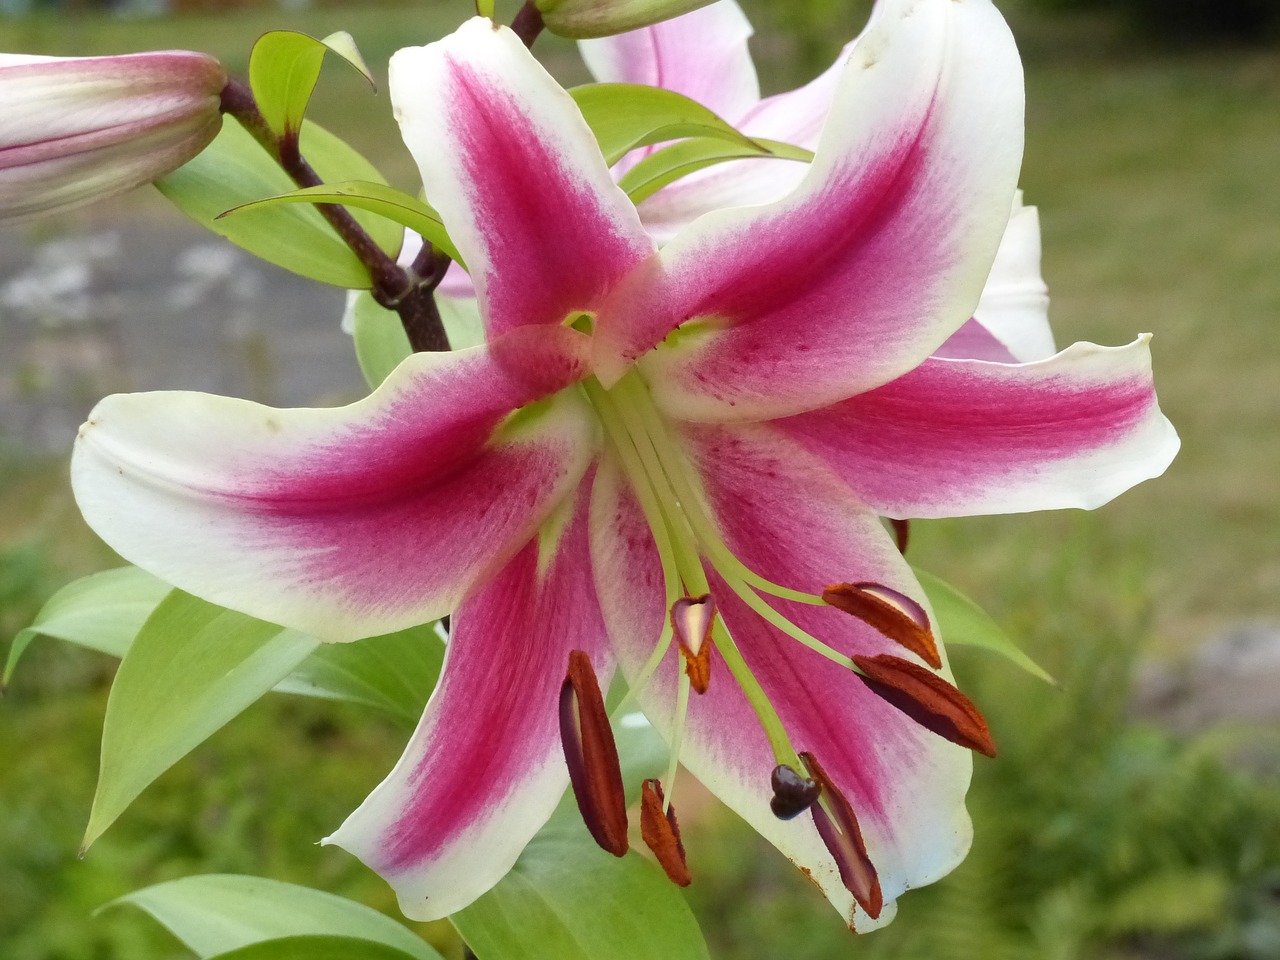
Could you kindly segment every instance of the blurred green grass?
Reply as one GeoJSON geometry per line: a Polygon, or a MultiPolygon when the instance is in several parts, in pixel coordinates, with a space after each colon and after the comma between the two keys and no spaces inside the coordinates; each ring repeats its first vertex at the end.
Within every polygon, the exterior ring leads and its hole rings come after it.
{"type": "MultiPolygon", "coordinates": [[[[1091,515],[1072,512],[916,524],[912,559],[966,589],[1065,681],[1061,694],[973,653],[959,653],[957,669],[990,716],[1005,756],[978,767],[971,801],[979,831],[974,855],[950,880],[904,898],[902,918],[886,933],[854,942],[804,881],[729,817],[690,813],[691,895],[720,958],[864,956],[906,958],[1280,957],[1272,873],[1280,864],[1275,744],[1260,772],[1247,775],[1226,762],[1254,732],[1215,731],[1185,742],[1129,720],[1126,711],[1137,656],[1182,656],[1226,626],[1248,619],[1280,620],[1280,559],[1274,529],[1280,514],[1280,357],[1273,328],[1280,313],[1280,60],[1275,51],[1204,50],[1169,54],[1127,45],[1107,19],[1063,20],[1012,11],[1028,74],[1027,200],[1040,206],[1059,345],[1081,338],[1117,344],[1150,330],[1162,403],[1185,441],[1170,472],[1091,515]]],[[[277,699],[264,702],[161,780],[81,864],[73,859],[89,802],[109,663],[50,645],[38,647],[0,708],[0,941],[12,959],[179,956],[142,919],[117,913],[89,921],[88,910],[132,888],[182,873],[234,869],[323,886],[392,909],[386,889],[339,854],[310,846],[337,823],[398,756],[404,733],[357,714],[277,699]]],[[[0,22],[5,49],[82,55],[187,45],[208,49],[242,72],[251,38],[268,28],[351,29],[385,90],[385,57],[398,46],[438,37],[458,18],[458,4],[433,3],[128,22],[101,20],[0,22]]],[[[110,561],[75,517],[56,463],[33,464],[0,452],[0,628],[9,637],[60,582],[110,561]]],[[[355,73],[330,66],[316,99],[316,117],[372,154],[398,185],[413,186],[413,168],[398,145],[384,92],[373,99],[355,73]]],[[[821,69],[854,28],[761,38],[758,47],[768,89],[782,89],[821,69]]],[[[582,78],[569,44],[550,42],[545,52],[568,81],[582,78]]],[[[751,5],[758,26],[782,19],[781,7],[751,5]]]]}

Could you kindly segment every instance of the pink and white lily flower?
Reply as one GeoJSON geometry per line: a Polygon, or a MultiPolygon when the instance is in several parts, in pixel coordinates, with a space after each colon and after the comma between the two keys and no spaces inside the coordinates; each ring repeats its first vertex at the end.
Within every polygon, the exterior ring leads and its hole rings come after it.
{"type": "MultiPolygon", "coordinates": [[[[901,892],[942,877],[964,857],[972,831],[963,801],[972,768],[968,746],[990,749],[980,717],[954,688],[923,592],[879,519],[1097,506],[1166,468],[1179,442],[1155,401],[1146,336],[1120,349],[1083,344],[1025,365],[930,356],[972,316],[1010,216],[1022,151],[1022,71],[1009,30],[988,0],[886,0],[850,52],[812,163],[792,192],[772,203],[703,215],[659,250],[610,173],[575,105],[509,31],[477,17],[437,44],[402,50],[391,60],[391,97],[430,198],[472,270],[488,342],[461,352],[412,355],[370,397],[342,409],[275,410],[243,401],[182,392],[108,397],[83,428],[72,467],[75,492],[88,522],[125,557],[198,596],[334,641],[351,641],[454,614],[443,676],[400,763],[331,838],[390,880],[408,917],[438,918],[464,907],[500,879],[555,806],[569,780],[601,845],[626,848],[615,819],[593,675],[607,682],[616,666],[681,763],[805,871],[859,931],[887,921],[901,892]]],[[[646,785],[645,838],[660,856],[675,849],[657,785],[646,785]]]]}

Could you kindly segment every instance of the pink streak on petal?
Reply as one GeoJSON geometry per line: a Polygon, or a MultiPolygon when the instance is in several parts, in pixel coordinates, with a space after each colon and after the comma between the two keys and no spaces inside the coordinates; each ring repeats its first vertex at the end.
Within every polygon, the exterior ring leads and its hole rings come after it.
{"type": "Polygon", "coordinates": [[[297,576],[327,581],[354,607],[374,609],[408,603],[422,582],[448,581],[457,569],[483,568],[486,556],[515,531],[538,521],[530,505],[547,503],[565,482],[565,471],[575,458],[572,438],[494,444],[494,432],[513,409],[579,378],[585,372],[578,358],[541,353],[542,364],[522,383],[501,367],[510,339],[488,348],[496,362],[481,375],[460,375],[422,384],[420,390],[402,393],[372,421],[359,423],[305,452],[274,478],[269,473],[246,495],[254,511],[270,517],[276,536],[282,536],[297,554],[297,576]],[[428,420],[424,411],[440,411],[428,420]]]}
{"type": "MultiPolygon", "coordinates": [[[[846,670],[806,650],[767,625],[709,568],[712,591],[730,631],[792,733],[795,747],[832,754],[828,768],[855,805],[889,900],[948,871],[967,845],[968,824],[961,804],[970,762],[966,752],[931,735],[873,696],[846,670]]],[[[711,506],[736,554],[764,576],[793,587],[815,591],[843,576],[866,577],[921,598],[919,588],[878,521],[816,460],[767,429],[697,427],[688,431],[690,458],[701,473],[711,506]]],[[[776,762],[757,718],[728,669],[717,646],[712,652],[712,681],[705,695],[691,699],[681,763],[785,854],[806,869],[847,917],[854,906],[828,851],[807,817],[783,823],[771,812],[771,773],[776,762]]],[[[619,482],[612,489],[598,478],[593,502],[592,553],[603,614],[623,670],[632,677],[650,654],[665,612],[656,552],[637,504],[619,482]]],[[[779,607],[822,638],[847,651],[901,651],[877,631],[833,609],[778,603],[779,607]]],[[[655,726],[668,737],[681,657],[672,649],[639,700],[655,726]]]]}
{"type": "Polygon", "coordinates": [[[671,416],[708,421],[766,419],[811,410],[888,382],[918,364],[971,316],[1009,215],[1022,148],[1021,69],[1007,27],[989,5],[923,0],[917,4],[885,3],[850,57],[807,179],[776,205],[715,211],[698,220],[663,249],[661,282],[627,283],[601,314],[594,367],[605,382],[662,341],[644,363],[658,402],[671,416]]]}
{"type": "MultiPolygon", "coordinates": [[[[890,900],[905,888],[934,880],[958,861],[968,821],[962,805],[971,765],[964,752],[940,740],[864,690],[850,671],[805,648],[764,621],[714,573],[712,588],[727,626],[781,718],[796,749],[824,754],[824,767],[854,807],[890,900]]],[[[824,585],[845,576],[865,577],[926,602],[922,591],[880,523],[837,478],[806,453],[768,427],[692,427],[685,433],[712,510],[733,554],[766,579],[808,592],[820,593],[824,585]]],[[[865,624],[832,608],[774,600],[769,602],[795,624],[843,653],[902,652],[895,643],[865,624]]],[[[744,722],[698,716],[699,732],[719,741],[717,754],[731,757],[744,722]]],[[[769,792],[767,782],[759,783],[762,798],[769,792]]]]}
{"type": "Polygon", "coordinates": [[[1176,437],[1156,404],[1145,343],[1140,341],[1127,347],[1107,349],[1081,343],[1047,361],[1020,365],[931,359],[912,372],[880,388],[819,411],[779,421],[778,426],[830,463],[875,510],[894,517],[932,517],[1099,505],[1135,483],[1161,473],[1178,447],[1176,437]]]}
{"type": "Polygon", "coordinates": [[[587,477],[571,501],[569,522],[560,537],[544,544],[532,540],[469,598],[456,613],[442,677],[418,728],[396,768],[330,840],[357,855],[395,885],[405,914],[417,919],[433,919],[461,909],[499,880],[552,811],[569,783],[559,736],[558,701],[571,649],[587,651],[606,685],[612,663],[594,592],[587,540],[587,477]]]}
{"type": "MultiPolygon", "coordinates": [[[[594,593],[587,547],[586,498],[580,495],[581,506],[547,577],[538,576],[538,542],[531,543],[458,611],[445,678],[429,712],[433,729],[441,732],[426,743],[410,777],[411,794],[401,817],[390,825],[387,836],[387,868],[397,872],[435,857],[445,846],[463,839],[472,823],[488,820],[527,774],[547,763],[561,767],[558,712],[559,694],[571,649],[590,651],[597,666],[612,659],[602,653],[605,635],[594,593]]],[[[597,670],[606,685],[609,671],[597,670]]]]}
{"type": "MultiPolygon", "coordinates": [[[[585,164],[598,164],[603,174],[603,158],[567,151],[543,125],[544,117],[531,114],[526,91],[512,92],[502,76],[492,74],[465,57],[446,54],[446,89],[429,94],[447,98],[448,137],[457,153],[455,161],[483,254],[478,259],[465,251],[486,311],[486,323],[491,336],[525,324],[558,324],[574,310],[592,310],[601,296],[652,249],[631,209],[636,229],[629,230],[618,210],[627,203],[620,193],[603,197],[597,184],[580,169],[585,164]]],[[[566,112],[574,109],[567,97],[547,106],[566,112]]]]}
{"type": "Polygon", "coordinates": [[[72,464],[73,486],[84,517],[121,555],[196,596],[332,641],[348,641],[420,624],[453,609],[476,579],[505,561],[575,485],[592,457],[596,429],[589,410],[573,391],[563,389],[544,399],[547,387],[569,387],[583,372],[580,357],[563,356],[554,364],[545,350],[537,374],[507,365],[492,346],[454,353],[412,355],[370,397],[345,408],[277,410],[239,400],[189,393],[118,395],[100,402],[81,431],[72,464]]]}

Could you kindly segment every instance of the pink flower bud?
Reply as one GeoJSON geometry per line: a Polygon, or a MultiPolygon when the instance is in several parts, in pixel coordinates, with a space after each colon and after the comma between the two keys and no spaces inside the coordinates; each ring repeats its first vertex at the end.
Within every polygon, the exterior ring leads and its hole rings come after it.
{"type": "Polygon", "coordinates": [[[673,18],[708,4],[712,0],[534,0],[534,4],[541,15],[547,29],[560,35],[577,38],[601,37],[625,32],[673,18]]]}
{"type": "Polygon", "coordinates": [[[227,79],[222,65],[207,55],[186,51],[168,51],[95,58],[58,58],[0,54],[0,221],[16,220],[64,210],[125,191],[170,172],[194,157],[215,137],[221,125],[220,93],[227,79]]]}

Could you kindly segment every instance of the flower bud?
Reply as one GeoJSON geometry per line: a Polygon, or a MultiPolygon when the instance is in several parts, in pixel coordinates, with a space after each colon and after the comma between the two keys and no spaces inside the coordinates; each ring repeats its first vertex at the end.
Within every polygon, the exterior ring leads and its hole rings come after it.
{"type": "Polygon", "coordinates": [[[61,211],[122,192],[160,177],[192,159],[216,136],[221,124],[220,93],[227,79],[222,65],[207,55],[186,51],[166,51],[106,57],[60,58],[0,54],[0,210],[0,222],[61,211]]]}
{"type": "Polygon", "coordinates": [[[534,4],[541,15],[547,29],[559,35],[576,38],[592,38],[622,33],[673,18],[708,4],[712,0],[534,0],[534,4]]]}

